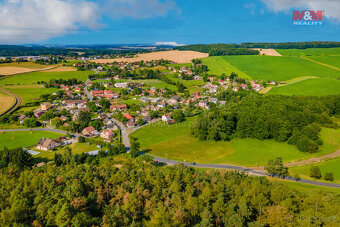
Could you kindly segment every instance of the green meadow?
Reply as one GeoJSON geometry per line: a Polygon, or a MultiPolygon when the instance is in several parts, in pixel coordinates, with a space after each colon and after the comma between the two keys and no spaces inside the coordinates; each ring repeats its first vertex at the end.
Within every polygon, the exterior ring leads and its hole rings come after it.
{"type": "Polygon", "coordinates": [[[277,157],[282,157],[285,162],[295,161],[312,157],[319,156],[333,152],[340,143],[340,138],[338,139],[340,132],[329,129],[322,129],[321,137],[324,141],[321,151],[315,154],[302,153],[294,146],[270,140],[261,141],[256,139],[234,139],[229,142],[201,141],[195,138],[190,135],[190,127],[193,119],[189,118],[187,121],[179,124],[167,125],[161,122],[149,125],[135,132],[132,136],[136,137],[140,143],[142,148],[146,151],[154,155],[174,160],[210,164],[233,164],[247,166],[260,166],[265,164],[269,159],[273,159],[277,157]]]}
{"type": "Polygon", "coordinates": [[[17,75],[8,77],[1,80],[0,81],[0,86],[3,85],[11,85],[34,84],[38,82],[39,81],[43,81],[47,82],[52,79],[70,79],[75,78],[79,80],[84,81],[86,80],[91,71],[80,71],[58,72],[51,72],[45,71],[47,72],[35,72],[17,75]]]}
{"type": "Polygon", "coordinates": [[[57,133],[41,131],[24,131],[22,132],[1,132],[0,135],[0,149],[2,149],[5,147],[12,149],[19,147],[28,147],[36,145],[42,137],[49,138],[53,139],[58,138],[63,135],[57,133]]]}
{"type": "Polygon", "coordinates": [[[297,77],[310,76],[314,76],[324,78],[336,78],[340,77],[340,71],[335,70],[301,58],[295,57],[286,57],[264,56],[223,56],[222,58],[228,63],[241,70],[254,79],[265,80],[286,81],[297,77]]]}
{"type": "Polygon", "coordinates": [[[340,47],[336,47],[338,48],[316,48],[298,49],[276,49],[277,52],[284,56],[303,56],[314,55],[312,56],[321,55],[339,55],[340,57],[340,47]]]}
{"type": "Polygon", "coordinates": [[[209,72],[207,73],[214,75],[219,75],[224,74],[229,75],[233,72],[237,73],[240,77],[247,79],[251,79],[251,77],[244,72],[234,66],[230,64],[222,57],[209,57],[207,58],[203,58],[202,60],[204,64],[208,66],[209,72]]]}
{"type": "Polygon", "coordinates": [[[46,94],[53,94],[51,93],[56,92],[59,90],[56,88],[44,88],[43,85],[15,85],[13,86],[8,86],[2,87],[5,89],[20,96],[22,98],[23,102],[22,104],[24,105],[28,103],[32,102],[39,98],[41,95],[46,94]]]}
{"type": "Polygon", "coordinates": [[[335,67],[339,68],[340,70],[340,55],[338,56],[307,56],[306,58],[319,62],[325,64],[335,67]]]}
{"type": "Polygon", "coordinates": [[[293,95],[309,95],[318,96],[335,95],[340,94],[340,80],[335,79],[315,78],[311,78],[302,81],[287,85],[283,86],[274,87],[267,93],[270,94],[293,95]]]}

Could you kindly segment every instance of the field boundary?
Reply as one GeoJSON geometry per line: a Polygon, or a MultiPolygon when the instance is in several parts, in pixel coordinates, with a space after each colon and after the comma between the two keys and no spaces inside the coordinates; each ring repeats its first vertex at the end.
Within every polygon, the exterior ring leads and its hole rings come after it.
{"type": "Polygon", "coordinates": [[[0,117],[1,116],[5,114],[9,114],[15,111],[22,103],[22,98],[19,96],[6,90],[0,88],[0,91],[6,94],[11,96],[15,99],[13,105],[7,110],[2,113],[0,113],[0,117]]]}
{"type": "Polygon", "coordinates": [[[329,65],[324,63],[319,62],[305,57],[306,56],[300,56],[300,58],[310,61],[323,66],[334,69],[335,70],[340,71],[340,69],[334,66],[329,65]]]}

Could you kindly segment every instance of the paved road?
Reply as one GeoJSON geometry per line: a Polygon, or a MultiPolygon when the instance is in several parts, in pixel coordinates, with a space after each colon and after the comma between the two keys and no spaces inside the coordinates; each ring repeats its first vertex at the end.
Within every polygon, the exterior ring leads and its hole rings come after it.
{"type": "Polygon", "coordinates": [[[122,141],[125,146],[127,151],[131,150],[130,149],[129,132],[128,134],[127,129],[124,125],[124,124],[117,120],[113,118],[112,117],[112,121],[120,127],[122,136],[122,141]]]}
{"type": "Polygon", "coordinates": [[[88,88],[87,83],[91,80],[87,79],[87,81],[85,83],[85,88],[84,89],[85,93],[87,96],[90,102],[91,101],[93,100],[93,96],[91,94],[88,90],[88,88]]]}
{"type": "Polygon", "coordinates": [[[29,131],[46,131],[58,133],[66,135],[68,132],[61,130],[49,128],[26,128],[22,129],[12,129],[0,130],[0,132],[12,132],[29,131]]]}
{"type": "MultiPolygon", "coordinates": [[[[165,163],[169,165],[174,165],[180,163],[185,164],[183,165],[199,168],[205,168],[226,169],[231,169],[239,171],[244,171],[254,175],[261,176],[270,176],[265,172],[252,169],[239,166],[231,165],[225,165],[205,164],[194,164],[185,162],[181,162],[173,160],[166,159],[151,155],[149,156],[151,156],[156,160],[159,162],[165,163]]],[[[319,182],[310,180],[302,179],[296,180],[295,178],[291,177],[287,177],[284,179],[290,181],[295,182],[299,182],[313,185],[329,187],[334,188],[339,188],[340,190],[340,184],[327,183],[323,182],[319,182]]]]}
{"type": "Polygon", "coordinates": [[[21,97],[15,94],[3,89],[0,89],[0,91],[1,91],[15,98],[15,101],[11,108],[10,108],[6,111],[1,114],[0,115],[0,116],[5,114],[9,114],[13,112],[22,104],[22,100],[21,97]]]}

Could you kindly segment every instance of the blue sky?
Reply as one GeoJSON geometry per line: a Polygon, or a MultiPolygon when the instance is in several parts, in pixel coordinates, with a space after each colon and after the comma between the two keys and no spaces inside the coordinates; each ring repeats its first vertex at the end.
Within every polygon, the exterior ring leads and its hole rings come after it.
{"type": "Polygon", "coordinates": [[[181,44],[208,43],[274,42],[295,41],[340,41],[340,2],[331,0],[230,0],[215,0],[209,1],[197,0],[72,0],[0,0],[0,43],[12,44],[29,43],[60,44],[107,44],[173,42],[181,44]],[[292,26],[292,11],[295,9],[325,10],[326,20],[324,26],[292,26]],[[15,12],[15,18],[9,18],[11,11],[15,12]]]}

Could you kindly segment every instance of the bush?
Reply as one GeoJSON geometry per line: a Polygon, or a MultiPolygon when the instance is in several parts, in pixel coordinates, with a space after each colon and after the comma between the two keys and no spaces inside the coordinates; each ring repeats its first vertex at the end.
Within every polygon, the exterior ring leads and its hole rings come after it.
{"type": "Polygon", "coordinates": [[[320,168],[316,166],[312,166],[310,169],[310,177],[314,178],[315,179],[321,179],[322,176],[320,168]]]}
{"type": "Polygon", "coordinates": [[[324,177],[324,180],[329,181],[334,181],[334,176],[332,172],[327,172],[324,177]]]}

